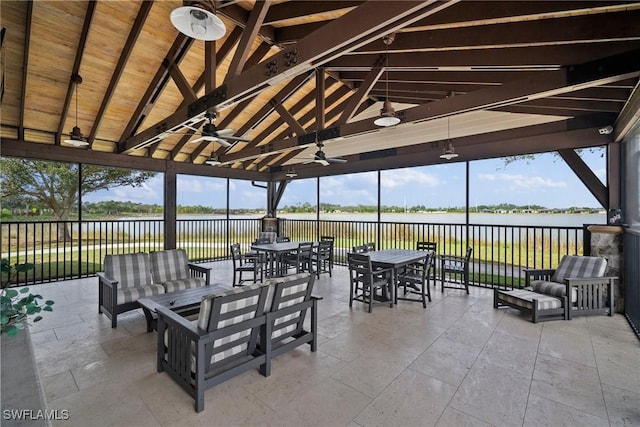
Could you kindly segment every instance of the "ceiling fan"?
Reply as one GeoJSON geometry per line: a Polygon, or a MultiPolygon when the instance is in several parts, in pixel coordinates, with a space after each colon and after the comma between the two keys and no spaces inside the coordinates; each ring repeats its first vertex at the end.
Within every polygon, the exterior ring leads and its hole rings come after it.
{"type": "Polygon", "coordinates": [[[324,166],[328,166],[331,163],[345,163],[348,161],[345,159],[334,157],[327,157],[323,150],[323,143],[316,141],[316,146],[317,144],[318,149],[311,160],[304,162],[305,164],[312,163],[318,163],[324,166]]]}
{"type": "MultiPolygon", "coordinates": [[[[193,143],[197,143],[203,141],[212,142],[216,142],[227,148],[231,147],[234,143],[239,141],[246,142],[250,142],[250,140],[245,138],[232,136],[236,131],[233,129],[228,128],[222,129],[218,129],[213,122],[217,115],[213,112],[208,111],[204,114],[208,121],[208,123],[204,124],[201,131],[194,127],[187,125],[185,127],[199,133],[201,136],[188,142],[193,143]]],[[[174,132],[170,131],[166,131],[162,136],[162,139],[174,132]]]]}

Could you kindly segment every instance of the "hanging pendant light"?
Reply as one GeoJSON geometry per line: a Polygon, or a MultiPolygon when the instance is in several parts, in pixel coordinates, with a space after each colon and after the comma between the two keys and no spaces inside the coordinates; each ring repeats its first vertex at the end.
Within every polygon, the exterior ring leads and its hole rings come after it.
{"type": "Polygon", "coordinates": [[[176,29],[187,36],[199,40],[212,41],[220,39],[226,34],[226,28],[224,24],[215,14],[215,5],[213,1],[189,1],[187,5],[175,9],[171,12],[170,17],[171,22],[176,29]]]}
{"type": "Polygon", "coordinates": [[[443,150],[443,153],[439,156],[441,159],[450,160],[454,158],[458,157],[458,155],[455,151],[455,149],[450,139],[450,119],[451,118],[447,117],[447,141],[443,150]]]}
{"type": "Polygon", "coordinates": [[[389,98],[389,76],[388,53],[389,45],[395,40],[395,34],[391,33],[383,37],[383,41],[386,46],[386,94],[382,109],[380,111],[380,116],[374,122],[375,125],[383,127],[389,127],[398,124],[401,120],[397,116],[389,98]]]}
{"type": "Polygon", "coordinates": [[[78,85],[82,83],[82,79],[80,75],[74,73],[71,77],[72,81],[75,85],[74,84],[75,96],[75,125],[70,134],[70,138],[64,140],[65,143],[76,147],[88,146],[89,144],[84,137],[81,130],[78,126],[78,85]]]}

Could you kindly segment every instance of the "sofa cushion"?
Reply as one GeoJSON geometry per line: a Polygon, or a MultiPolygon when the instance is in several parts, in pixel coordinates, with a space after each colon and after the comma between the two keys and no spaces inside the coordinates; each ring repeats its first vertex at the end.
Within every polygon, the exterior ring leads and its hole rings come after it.
{"type": "Polygon", "coordinates": [[[531,287],[532,291],[553,296],[561,297],[566,295],[566,286],[560,283],[541,280],[537,280],[532,283],[531,287]]]}
{"type": "Polygon", "coordinates": [[[132,287],[122,288],[118,288],[117,293],[117,300],[119,304],[123,303],[136,301],[141,298],[148,297],[165,293],[165,289],[162,285],[154,284],[149,285],[132,287]]]}
{"type": "Polygon", "coordinates": [[[171,292],[193,288],[203,286],[205,286],[205,279],[200,277],[193,277],[187,278],[166,281],[161,284],[165,287],[166,292],[171,292]]]}
{"type": "Polygon", "coordinates": [[[607,266],[607,262],[604,258],[585,256],[573,256],[565,255],[562,259],[551,278],[552,282],[564,283],[566,278],[578,278],[599,277],[603,277],[607,266]]]}
{"type": "Polygon", "coordinates": [[[104,261],[104,269],[105,275],[119,282],[119,289],[136,287],[150,285],[153,283],[150,267],[149,256],[147,253],[134,253],[132,254],[106,255],[104,261]]]}
{"type": "Polygon", "coordinates": [[[523,289],[518,290],[504,291],[498,291],[501,299],[516,306],[526,308],[532,311],[533,307],[533,301],[535,298],[538,302],[538,309],[540,310],[553,309],[562,307],[562,300],[552,296],[541,294],[523,289]]]}
{"type": "Polygon", "coordinates": [[[173,249],[154,252],[150,253],[151,270],[154,283],[163,283],[174,280],[187,278],[190,276],[188,266],[188,260],[186,252],[184,249],[173,249]]]}

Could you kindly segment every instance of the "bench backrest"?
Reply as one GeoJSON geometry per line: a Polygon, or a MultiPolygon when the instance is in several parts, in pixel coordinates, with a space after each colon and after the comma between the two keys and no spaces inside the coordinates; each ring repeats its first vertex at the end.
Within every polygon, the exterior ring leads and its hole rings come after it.
{"type": "MultiPolygon", "coordinates": [[[[279,278],[272,279],[264,283],[269,289],[266,308],[266,312],[276,312],[306,301],[310,301],[315,279],[315,275],[308,272],[304,272],[279,278]]],[[[271,339],[279,341],[295,335],[302,331],[307,308],[275,317],[273,321],[271,339]]]]}
{"type": "Polygon", "coordinates": [[[551,281],[560,283],[564,283],[566,278],[578,278],[603,277],[607,266],[607,262],[604,258],[587,256],[575,256],[565,255],[562,259],[551,278],[551,281]]]}
{"type": "Polygon", "coordinates": [[[170,250],[166,250],[153,252],[150,254],[151,270],[154,283],[162,283],[169,281],[187,278],[189,277],[188,260],[186,251],[183,249],[172,249],[170,250]]]}
{"type": "Polygon", "coordinates": [[[260,329],[260,325],[238,325],[244,322],[262,316],[264,312],[268,288],[261,283],[255,283],[250,285],[235,288],[219,293],[206,296],[202,298],[199,315],[197,323],[199,328],[212,332],[237,325],[240,329],[232,331],[227,335],[213,341],[212,345],[207,345],[205,351],[212,369],[219,365],[228,363],[234,360],[252,355],[255,350],[260,329]]]}
{"type": "Polygon", "coordinates": [[[148,285],[153,283],[150,267],[149,254],[145,253],[134,253],[132,254],[106,255],[104,261],[104,271],[107,276],[119,282],[119,288],[127,288],[148,285]]]}

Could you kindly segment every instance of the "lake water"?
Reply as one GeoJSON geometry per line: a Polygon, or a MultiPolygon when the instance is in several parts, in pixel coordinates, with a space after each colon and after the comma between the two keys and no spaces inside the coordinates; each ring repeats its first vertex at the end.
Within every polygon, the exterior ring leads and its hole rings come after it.
{"type": "MultiPolygon", "coordinates": [[[[585,224],[606,224],[606,214],[504,214],[470,213],[470,224],[540,226],[581,227],[585,224]]],[[[383,222],[433,223],[454,224],[465,224],[465,215],[456,213],[388,213],[381,216],[383,222]]],[[[336,213],[334,214],[320,214],[320,220],[349,221],[377,221],[377,214],[350,213],[336,213]]],[[[180,215],[177,219],[224,219],[225,215],[180,215]]],[[[315,220],[316,214],[280,214],[280,218],[292,219],[315,220]]],[[[264,215],[256,214],[252,215],[231,215],[230,219],[255,219],[260,218],[264,215]]]]}

